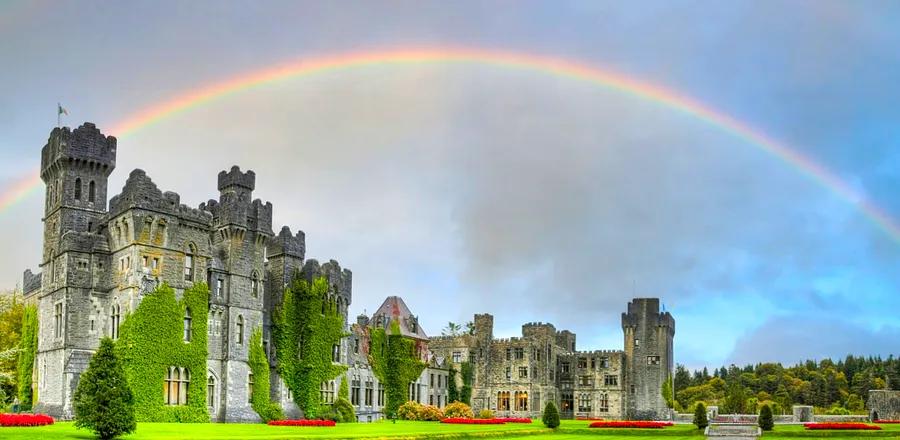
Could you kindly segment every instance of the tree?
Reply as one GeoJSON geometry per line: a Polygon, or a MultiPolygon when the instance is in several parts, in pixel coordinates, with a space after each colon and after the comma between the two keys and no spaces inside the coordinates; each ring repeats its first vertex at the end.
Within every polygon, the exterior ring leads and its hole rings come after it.
{"type": "Polygon", "coordinates": [[[442,336],[458,336],[460,331],[461,327],[460,325],[453,322],[448,322],[447,326],[442,330],[442,336]]]}
{"type": "Polygon", "coordinates": [[[703,402],[698,402],[694,411],[693,424],[699,429],[705,429],[708,425],[707,409],[703,402]]]}
{"type": "MultiPolygon", "coordinates": [[[[15,395],[17,391],[18,376],[17,371],[17,361],[20,346],[24,305],[18,298],[19,294],[18,289],[11,292],[0,293],[0,389],[7,395],[15,395]]],[[[30,387],[30,377],[27,385],[30,387]]],[[[1,407],[5,401],[0,401],[1,407]]]]}
{"type": "Polygon", "coordinates": [[[136,431],[134,407],[134,399],[126,378],[122,364],[116,354],[113,341],[108,337],[101,340],[99,349],[92,357],[87,370],[81,375],[73,400],[76,427],[90,429],[101,439],[105,440],[136,431]]]}
{"type": "Polygon", "coordinates": [[[758,424],[760,428],[764,431],[771,431],[774,427],[774,423],[773,412],[769,404],[763,404],[760,410],[758,420],[758,424]]]}
{"type": "Polygon", "coordinates": [[[560,419],[559,412],[556,406],[552,401],[548,401],[543,412],[542,417],[542,421],[545,426],[549,428],[553,429],[557,428],[560,424],[560,419]]]}
{"type": "Polygon", "coordinates": [[[30,409],[32,404],[33,397],[32,378],[34,365],[37,349],[38,327],[38,320],[37,309],[33,305],[25,308],[22,319],[22,323],[21,340],[18,352],[17,369],[18,398],[23,409],[30,409]]]}
{"type": "Polygon", "coordinates": [[[475,326],[473,321],[469,321],[465,324],[466,328],[466,334],[470,335],[474,335],[475,331],[475,326]]]}
{"type": "Polygon", "coordinates": [[[667,380],[665,380],[662,386],[661,393],[664,400],[668,408],[674,408],[674,404],[671,375],[667,380]]]}

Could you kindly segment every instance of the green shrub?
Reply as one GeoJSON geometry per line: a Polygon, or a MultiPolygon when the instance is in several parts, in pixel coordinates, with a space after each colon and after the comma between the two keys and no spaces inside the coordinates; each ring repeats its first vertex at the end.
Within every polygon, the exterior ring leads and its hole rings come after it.
{"type": "Polygon", "coordinates": [[[836,404],[826,411],[827,416],[828,415],[849,415],[851,414],[850,410],[847,409],[837,404],[836,404]]]}
{"type": "Polygon", "coordinates": [[[111,439],[135,431],[136,427],[134,408],[134,398],[127,382],[123,366],[116,355],[113,341],[109,338],[102,338],[98,351],[92,357],[87,370],[82,374],[74,396],[75,427],[91,429],[101,440],[111,439]]]}
{"type": "Polygon", "coordinates": [[[705,404],[701,402],[698,402],[695,408],[693,420],[693,424],[699,429],[704,429],[709,425],[708,421],[707,410],[705,404]]]}
{"type": "Polygon", "coordinates": [[[423,405],[420,409],[418,416],[418,420],[425,421],[438,421],[444,418],[443,411],[439,408],[433,405],[423,405]]]}
{"type": "Polygon", "coordinates": [[[33,385],[32,380],[34,363],[37,351],[38,323],[38,318],[36,306],[27,306],[23,311],[21,337],[17,362],[17,372],[18,394],[20,405],[20,410],[25,411],[30,410],[33,402],[33,385]]]}
{"type": "Polygon", "coordinates": [[[339,397],[335,402],[333,406],[336,411],[340,414],[343,422],[346,423],[352,423],[357,421],[357,420],[354,408],[352,404],[347,398],[339,397]]]}
{"type": "Polygon", "coordinates": [[[760,411],[758,420],[758,424],[760,428],[764,431],[771,431],[774,427],[774,422],[773,413],[771,408],[768,404],[763,404],[760,411]]]}
{"type": "Polygon", "coordinates": [[[543,412],[542,417],[542,421],[545,426],[549,428],[553,429],[557,428],[560,424],[560,419],[559,412],[556,406],[552,401],[548,401],[543,412]]]}
{"type": "Polygon", "coordinates": [[[341,413],[332,405],[327,404],[323,404],[318,408],[313,417],[306,417],[312,419],[313,418],[317,420],[328,420],[333,421],[337,423],[341,423],[344,421],[341,413]]]}
{"type": "Polygon", "coordinates": [[[418,420],[419,414],[421,412],[422,406],[420,403],[413,401],[407,401],[401,405],[397,410],[397,417],[402,420],[418,420]]]}
{"type": "Polygon", "coordinates": [[[478,413],[477,418],[482,419],[490,419],[494,418],[494,413],[489,409],[483,409],[478,413]]]}
{"type": "Polygon", "coordinates": [[[447,405],[444,409],[444,416],[447,418],[474,418],[474,414],[472,410],[469,405],[461,402],[454,402],[447,405]]]}
{"type": "Polygon", "coordinates": [[[270,386],[269,375],[270,367],[262,343],[262,335],[261,326],[253,330],[251,335],[249,348],[250,348],[248,363],[254,378],[252,389],[251,406],[264,422],[284,419],[283,411],[277,403],[271,401],[270,394],[270,386]]]}

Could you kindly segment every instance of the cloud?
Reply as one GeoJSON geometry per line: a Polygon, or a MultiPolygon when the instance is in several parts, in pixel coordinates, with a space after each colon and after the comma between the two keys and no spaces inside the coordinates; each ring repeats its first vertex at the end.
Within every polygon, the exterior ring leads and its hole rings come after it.
{"type": "Polygon", "coordinates": [[[873,329],[866,326],[855,324],[836,317],[818,317],[813,314],[772,317],[761,326],[749,332],[737,340],[727,362],[739,365],[759,362],[763,360],[791,364],[811,359],[842,358],[849,354],[882,355],[896,355],[897,342],[900,338],[900,327],[888,326],[873,329]]]}

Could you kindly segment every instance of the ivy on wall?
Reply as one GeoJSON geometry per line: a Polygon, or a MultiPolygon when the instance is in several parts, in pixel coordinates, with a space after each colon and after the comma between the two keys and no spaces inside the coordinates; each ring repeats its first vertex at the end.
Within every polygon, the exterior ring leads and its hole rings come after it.
{"type": "Polygon", "coordinates": [[[259,326],[251,333],[248,362],[253,376],[252,394],[251,399],[251,406],[258,415],[266,422],[273,420],[280,420],[284,418],[282,408],[276,403],[271,401],[270,394],[270,370],[269,365],[262,342],[262,332],[259,326]]]}
{"type": "Polygon", "coordinates": [[[460,367],[463,385],[460,391],[459,400],[467,405],[471,405],[472,387],[474,372],[472,364],[468,361],[466,361],[461,363],[460,367]]]}
{"type": "Polygon", "coordinates": [[[338,393],[338,397],[350,401],[349,388],[349,382],[348,378],[346,374],[343,374],[338,393]]]}
{"type": "Polygon", "coordinates": [[[374,374],[384,386],[386,399],[384,413],[389,417],[394,417],[399,407],[407,401],[409,384],[418,378],[426,366],[419,358],[416,352],[415,341],[400,334],[399,324],[396,320],[390,323],[390,335],[382,328],[371,329],[370,340],[369,361],[374,374]]]}
{"type": "Polygon", "coordinates": [[[207,342],[207,325],[209,292],[206,283],[199,283],[185,290],[182,301],[176,301],[174,289],[163,283],[154,292],[144,296],[138,308],[126,317],[120,327],[120,336],[116,344],[117,353],[122,361],[134,396],[135,417],[138,422],[209,422],[206,400],[207,342]],[[170,406],[165,404],[164,385],[170,367],[186,368],[191,374],[185,405],[170,406]],[[184,336],[185,310],[190,310],[190,342],[186,342],[184,336]]]}
{"type": "Polygon", "coordinates": [[[334,379],[345,371],[348,367],[332,362],[332,350],[346,335],[343,330],[343,319],[334,302],[328,300],[328,284],[325,278],[317,278],[311,284],[296,275],[290,286],[285,292],[281,304],[275,311],[273,318],[273,337],[276,350],[277,365],[276,369],[293,395],[294,401],[308,419],[318,417],[322,405],[320,389],[322,383],[334,379]]]}
{"type": "Polygon", "coordinates": [[[456,369],[452,365],[449,367],[448,382],[448,402],[458,402],[460,398],[459,391],[457,385],[456,379],[457,373],[456,369]]]}
{"type": "Polygon", "coordinates": [[[17,362],[17,370],[18,398],[24,410],[31,407],[34,401],[32,377],[38,342],[38,321],[37,308],[34,306],[27,306],[24,311],[22,319],[22,326],[20,346],[17,362]]]}

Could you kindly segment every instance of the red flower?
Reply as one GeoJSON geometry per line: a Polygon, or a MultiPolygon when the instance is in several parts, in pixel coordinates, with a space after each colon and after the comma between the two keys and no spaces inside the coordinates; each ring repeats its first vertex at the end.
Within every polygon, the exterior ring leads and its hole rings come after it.
{"type": "Polygon", "coordinates": [[[873,423],[882,424],[900,424],[900,420],[878,420],[873,423]]]}
{"type": "Polygon", "coordinates": [[[628,428],[651,429],[660,429],[669,426],[673,426],[672,422],[642,421],[597,421],[589,425],[590,428],[628,428]]]}
{"type": "Polygon", "coordinates": [[[532,419],[528,418],[522,418],[509,417],[505,418],[497,418],[494,420],[501,420],[505,422],[506,423],[517,423],[530,424],[532,423],[532,419]]]}
{"type": "Polygon", "coordinates": [[[0,414],[0,426],[7,427],[39,426],[49,425],[54,423],[54,419],[48,415],[40,414],[0,414]]]}
{"type": "Polygon", "coordinates": [[[881,427],[864,423],[833,423],[807,423],[803,425],[807,430],[881,430],[881,427]]]}
{"type": "Polygon", "coordinates": [[[337,426],[335,422],[331,420],[273,420],[268,422],[268,425],[273,426],[296,426],[319,427],[332,427],[337,426]]]}
{"type": "Polygon", "coordinates": [[[461,424],[484,425],[490,425],[503,424],[506,422],[502,419],[480,419],[458,418],[446,418],[441,420],[441,423],[454,424],[461,424]]]}

